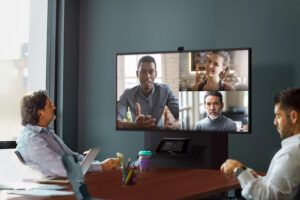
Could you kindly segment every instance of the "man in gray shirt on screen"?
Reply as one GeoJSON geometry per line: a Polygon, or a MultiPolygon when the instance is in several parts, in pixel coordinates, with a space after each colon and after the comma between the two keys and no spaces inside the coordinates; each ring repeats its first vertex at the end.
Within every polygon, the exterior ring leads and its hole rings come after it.
{"type": "Polygon", "coordinates": [[[120,97],[119,101],[117,103],[117,128],[130,128],[138,129],[159,127],[161,128],[178,129],[179,107],[179,103],[177,99],[169,86],[165,84],[154,83],[155,79],[157,76],[156,63],[154,58],[150,56],[144,56],[139,60],[136,73],[140,83],[139,85],[129,89],[126,89],[120,97]],[[168,115],[165,109],[166,105],[170,111],[175,119],[175,121],[168,121],[168,115]],[[129,107],[131,113],[132,121],[128,121],[124,120],[129,107]]]}
{"type": "Polygon", "coordinates": [[[204,97],[205,107],[207,113],[207,117],[203,119],[196,123],[195,128],[196,131],[201,131],[220,132],[236,132],[237,128],[236,123],[232,120],[222,115],[221,113],[224,105],[222,99],[222,95],[220,92],[216,91],[207,91],[204,97]]]}

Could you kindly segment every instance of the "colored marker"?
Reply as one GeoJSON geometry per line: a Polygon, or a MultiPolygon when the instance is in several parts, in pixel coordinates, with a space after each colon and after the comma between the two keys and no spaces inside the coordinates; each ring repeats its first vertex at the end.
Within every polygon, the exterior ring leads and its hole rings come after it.
{"type": "Polygon", "coordinates": [[[123,163],[121,159],[120,153],[117,152],[116,154],[119,159],[119,164],[121,168],[124,168],[123,164],[122,166],[123,163]]]}
{"type": "Polygon", "coordinates": [[[121,158],[124,169],[126,167],[125,164],[124,157],[122,153],[117,153],[117,156],[121,158]]]}
{"type": "Polygon", "coordinates": [[[129,179],[130,181],[133,175],[133,168],[131,168],[127,176],[125,183],[126,185],[129,181],[129,179]]]}
{"type": "Polygon", "coordinates": [[[134,166],[136,167],[140,164],[141,160],[140,158],[135,162],[134,166]]]}
{"type": "Polygon", "coordinates": [[[131,160],[130,156],[128,159],[127,169],[128,168],[129,170],[131,160]]]}

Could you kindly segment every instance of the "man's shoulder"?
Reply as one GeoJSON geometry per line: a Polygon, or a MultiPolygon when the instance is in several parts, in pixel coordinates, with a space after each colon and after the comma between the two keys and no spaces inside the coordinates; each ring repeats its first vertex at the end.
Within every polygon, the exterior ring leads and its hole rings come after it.
{"type": "Polygon", "coordinates": [[[139,86],[140,85],[137,85],[131,88],[126,88],[124,92],[136,92],[138,90],[139,86]]]}
{"type": "Polygon", "coordinates": [[[235,122],[231,119],[227,117],[222,115],[223,120],[227,123],[234,123],[235,125],[235,122]]]}
{"type": "Polygon", "coordinates": [[[39,129],[34,126],[28,125],[26,125],[21,132],[20,137],[19,137],[17,142],[27,142],[32,140],[36,140],[36,139],[41,137],[40,134],[40,133],[39,129]]]}
{"type": "Polygon", "coordinates": [[[166,93],[173,93],[173,92],[169,85],[168,84],[158,83],[154,83],[155,91],[158,91],[166,93]]]}
{"type": "Polygon", "coordinates": [[[131,95],[137,92],[138,91],[139,85],[135,86],[131,88],[126,88],[123,93],[122,95],[131,95]]]}
{"type": "Polygon", "coordinates": [[[199,131],[201,131],[207,123],[207,118],[205,118],[197,122],[196,123],[194,127],[194,130],[199,131]]]}
{"type": "Polygon", "coordinates": [[[30,125],[26,125],[22,128],[24,129],[21,131],[21,136],[33,136],[38,134],[41,130],[42,129],[40,129],[36,126],[30,125]]]}
{"type": "Polygon", "coordinates": [[[231,119],[225,116],[222,116],[223,120],[223,125],[226,127],[226,131],[228,128],[228,131],[232,131],[236,132],[237,131],[237,127],[235,122],[231,119]]]}
{"type": "Polygon", "coordinates": [[[199,121],[194,125],[197,126],[204,126],[202,125],[207,124],[207,119],[208,121],[207,117],[199,121]]]}
{"type": "Polygon", "coordinates": [[[168,84],[160,83],[154,83],[154,85],[156,88],[169,89],[170,89],[170,86],[168,84]]]}

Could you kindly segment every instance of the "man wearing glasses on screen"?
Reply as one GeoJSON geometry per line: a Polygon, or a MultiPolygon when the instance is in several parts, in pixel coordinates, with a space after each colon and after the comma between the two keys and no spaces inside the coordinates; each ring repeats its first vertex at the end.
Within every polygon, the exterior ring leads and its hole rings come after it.
{"type": "Polygon", "coordinates": [[[235,132],[237,131],[237,127],[236,123],[232,120],[222,115],[221,113],[224,105],[222,99],[222,95],[220,92],[214,91],[210,91],[206,93],[204,97],[205,107],[207,113],[207,117],[203,119],[196,123],[195,128],[196,131],[202,131],[221,132],[235,132]]]}
{"type": "Polygon", "coordinates": [[[139,80],[139,85],[129,89],[126,89],[120,97],[120,99],[117,103],[117,127],[120,128],[134,129],[153,128],[174,129],[178,129],[179,103],[177,99],[171,89],[167,84],[160,84],[154,82],[157,76],[156,65],[155,59],[150,56],[144,56],[139,60],[137,68],[136,75],[139,80]],[[125,120],[128,111],[130,111],[132,120],[125,120]],[[171,121],[169,117],[169,110],[175,120],[171,121]],[[169,108],[167,112],[166,106],[169,108]]]}

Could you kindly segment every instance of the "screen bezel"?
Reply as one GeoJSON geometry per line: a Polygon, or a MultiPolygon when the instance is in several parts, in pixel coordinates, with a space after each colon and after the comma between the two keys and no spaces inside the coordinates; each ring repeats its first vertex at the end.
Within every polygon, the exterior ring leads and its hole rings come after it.
{"type": "Polygon", "coordinates": [[[115,131],[145,131],[166,132],[191,133],[198,134],[209,133],[216,134],[214,133],[220,134],[224,133],[235,134],[251,134],[252,132],[252,49],[249,47],[243,47],[241,48],[228,48],[208,49],[186,50],[180,51],[182,50],[174,51],[162,51],[132,52],[128,52],[116,53],[115,60],[115,71],[116,69],[115,78],[115,118],[114,116],[115,122],[115,131]],[[154,54],[175,53],[187,53],[192,52],[219,51],[236,51],[238,50],[247,50],[248,52],[248,103],[249,101],[248,110],[248,132],[225,132],[209,131],[201,132],[203,131],[187,130],[182,130],[158,129],[134,128],[118,128],[117,125],[117,99],[118,94],[117,93],[118,87],[117,82],[118,84],[117,76],[118,78],[118,68],[117,64],[118,64],[117,60],[118,56],[125,55],[149,54],[154,54]]]}

